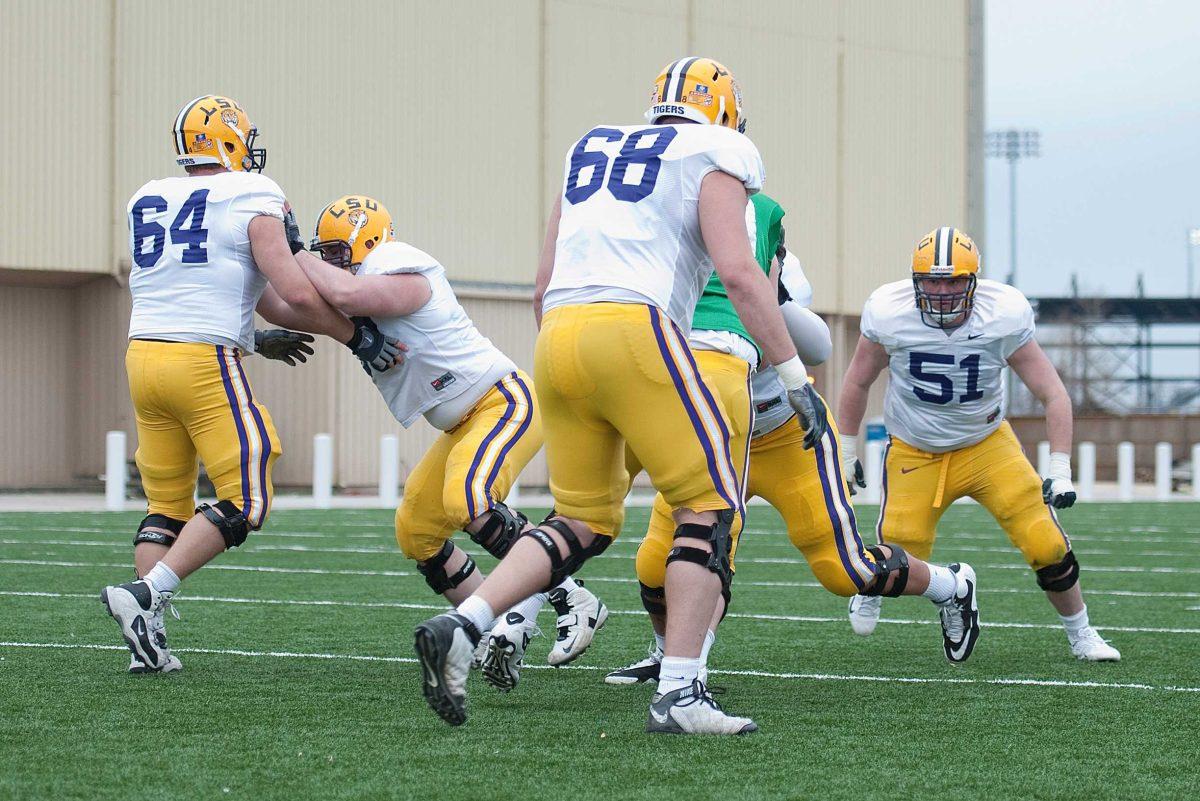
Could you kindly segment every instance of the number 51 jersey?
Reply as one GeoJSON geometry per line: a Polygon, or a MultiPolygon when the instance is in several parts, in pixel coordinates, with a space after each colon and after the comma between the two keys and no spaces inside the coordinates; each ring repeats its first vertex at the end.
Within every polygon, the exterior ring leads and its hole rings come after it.
{"type": "Polygon", "coordinates": [[[711,171],[720,170],[740,180],[751,193],[760,190],[764,179],[761,157],[751,140],[730,128],[712,125],[680,124],[644,126],[598,126],[587,133],[567,153],[554,270],[542,306],[547,311],[558,306],[606,302],[647,303],[660,308],[686,332],[690,329],[694,307],[713,268],[700,232],[698,201],[702,181],[711,171]]]}
{"type": "Polygon", "coordinates": [[[129,200],[128,215],[133,263],[129,280],[132,302],[129,337],[238,347],[245,353],[253,353],[253,314],[267,283],[255,265],[250,249],[248,226],[253,217],[265,215],[283,219],[285,200],[280,187],[271,179],[255,173],[226,172],[202,176],[177,176],[148,182],[129,200]]]}
{"type": "Polygon", "coordinates": [[[1029,302],[1018,289],[987,278],[979,281],[969,319],[956,329],[945,330],[925,325],[915,304],[913,282],[907,279],[883,285],[867,299],[861,321],[861,334],[884,347],[889,357],[890,378],[885,399],[885,423],[889,433],[912,446],[933,453],[951,451],[982,441],[1003,423],[1006,401],[1002,377],[1008,358],[1034,336],[1034,316],[1029,302]]]}

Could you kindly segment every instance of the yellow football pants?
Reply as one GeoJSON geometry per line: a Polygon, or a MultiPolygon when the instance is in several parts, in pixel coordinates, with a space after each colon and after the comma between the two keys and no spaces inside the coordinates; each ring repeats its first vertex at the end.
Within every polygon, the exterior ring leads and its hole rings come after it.
{"type": "Polygon", "coordinates": [[[923,451],[893,437],[886,448],[880,516],[875,535],[880,542],[896,543],[924,561],[930,557],[936,535],[936,525],[945,510],[959,497],[972,497],[991,513],[1034,570],[1059,563],[1071,547],[1051,508],[1042,501],[1041,480],[1024,454],[1009,422],[1004,422],[997,430],[979,443],[940,455],[923,451]]]}
{"type": "MultiPolygon", "coordinates": [[[[743,485],[748,455],[747,451],[752,425],[751,409],[750,368],[744,360],[733,355],[696,349],[693,354],[705,384],[712,390],[717,403],[730,423],[730,451],[735,457],[734,465],[739,486],[743,485]]],[[[659,588],[664,586],[667,554],[672,547],[675,527],[671,508],[660,491],[654,499],[649,528],[638,549],[636,567],[638,578],[647,586],[659,588]]],[[[737,507],[730,533],[730,563],[732,568],[738,540],[745,522],[744,494],[739,490],[737,507]]],[[[631,448],[627,447],[625,456],[629,482],[642,471],[642,465],[631,448]]]]}
{"type": "Polygon", "coordinates": [[[627,443],[670,508],[709,511],[738,508],[741,502],[737,468],[730,447],[731,423],[701,376],[683,334],[658,307],[636,304],[599,303],[559,307],[546,312],[535,348],[535,379],[545,430],[550,485],[557,513],[583,521],[601,535],[617,536],[622,525],[628,480],[624,456],[627,443]]]}
{"type": "Polygon", "coordinates": [[[272,496],[272,468],[282,449],[268,410],[255,400],[236,349],[206,344],[131,340],[126,355],[126,365],[138,436],[136,458],[150,513],[186,521],[195,515],[194,496],[198,470],[197,456],[203,461],[219,498],[239,506],[252,530],[262,527],[268,515],[272,496]]]}
{"type": "Polygon", "coordinates": [[[456,427],[440,435],[407,477],[402,501],[395,515],[396,537],[402,551],[409,559],[424,561],[436,555],[446,540],[506,497],[519,474],[542,446],[542,431],[537,406],[529,377],[521,370],[507,376],[490,389],[456,427]]]}
{"type": "MultiPolygon", "coordinates": [[[[746,497],[762,497],[782,515],[791,541],[803,554],[813,574],[829,592],[848,597],[859,592],[873,581],[876,571],[874,559],[865,549],[859,536],[853,509],[846,494],[837,447],[838,433],[831,414],[828,414],[829,431],[811,451],[803,448],[804,432],[795,416],[779,428],[750,442],[746,497]]],[[[673,526],[668,510],[656,499],[646,537],[639,549],[637,563],[638,581],[650,587],[662,587],[665,577],[665,561],[673,536],[673,526]]]]}

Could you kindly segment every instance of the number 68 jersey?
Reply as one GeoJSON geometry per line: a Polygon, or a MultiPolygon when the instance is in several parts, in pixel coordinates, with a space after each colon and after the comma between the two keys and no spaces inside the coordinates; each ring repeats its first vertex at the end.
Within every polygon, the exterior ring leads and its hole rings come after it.
{"type": "Polygon", "coordinates": [[[913,283],[908,279],[887,284],[874,291],[864,306],[860,331],[865,338],[883,346],[888,354],[890,375],[885,401],[885,424],[890,434],[915,447],[936,454],[976,444],[996,430],[1004,419],[1006,401],[1002,376],[1009,357],[1034,337],[1034,316],[1029,302],[1019,290],[998,281],[979,280],[972,309],[966,322],[957,328],[945,330],[925,325],[915,304],[913,283]]]}
{"type": "Polygon", "coordinates": [[[750,193],[761,189],[763,181],[763,165],[756,146],[745,135],[724,126],[693,124],[644,126],[599,126],[586,133],[567,153],[554,270],[542,305],[546,311],[558,306],[606,302],[643,303],[659,307],[685,332],[689,330],[696,303],[713,268],[700,232],[698,202],[702,180],[717,169],[739,179],[750,193]]]}
{"type": "Polygon", "coordinates": [[[285,200],[280,187],[268,177],[248,172],[225,172],[203,176],[177,176],[148,182],[133,195],[128,205],[132,265],[129,280],[132,303],[129,337],[222,345],[253,353],[253,314],[267,283],[255,265],[250,249],[248,226],[253,217],[265,215],[283,219],[285,200]]]}

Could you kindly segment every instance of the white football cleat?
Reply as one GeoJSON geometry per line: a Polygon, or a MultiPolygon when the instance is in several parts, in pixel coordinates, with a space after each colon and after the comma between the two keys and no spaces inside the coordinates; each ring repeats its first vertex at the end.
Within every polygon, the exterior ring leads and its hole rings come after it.
{"type": "Polygon", "coordinates": [[[165,657],[158,667],[150,667],[135,654],[131,654],[129,672],[134,674],[155,673],[167,673],[182,670],[182,663],[175,655],[171,653],[167,645],[164,614],[165,608],[169,607],[175,618],[179,620],[179,614],[175,606],[168,601],[152,616],[150,624],[151,635],[156,646],[165,657]]]}
{"type": "Polygon", "coordinates": [[[466,684],[474,651],[480,637],[477,629],[468,619],[455,612],[448,612],[430,619],[417,626],[414,631],[414,646],[422,672],[422,692],[430,708],[447,723],[453,726],[463,725],[467,718],[466,684]]]}
{"type": "Polygon", "coordinates": [[[167,668],[173,658],[165,645],[165,627],[162,623],[161,614],[164,607],[170,600],[172,593],[159,592],[146,580],[137,580],[119,585],[106,586],[101,592],[101,599],[107,611],[118,623],[122,636],[130,650],[132,657],[130,668],[131,672],[160,672],[167,668]],[[156,614],[159,618],[160,632],[154,632],[156,614]],[[135,662],[140,663],[142,670],[135,670],[135,662]],[[156,633],[162,634],[160,643],[156,633]]]}
{"type": "Polygon", "coordinates": [[[568,592],[561,587],[554,588],[549,594],[549,600],[557,612],[557,640],[546,658],[551,666],[561,666],[572,662],[584,653],[592,642],[597,631],[604,626],[609,613],[605,604],[579,582],[577,587],[568,592]]]}
{"type": "Polygon", "coordinates": [[[740,735],[752,733],[758,728],[754,721],[748,718],[729,715],[723,711],[713,696],[722,692],[721,688],[708,688],[698,679],[687,686],[665,694],[656,693],[652,700],[646,730],[650,733],[740,735]]]}
{"type": "Polygon", "coordinates": [[[480,670],[487,653],[491,630],[489,629],[483,633],[479,642],[474,649],[471,670],[480,670]]]}
{"type": "Polygon", "coordinates": [[[1114,662],[1120,661],[1121,657],[1120,652],[1103,639],[1094,627],[1088,626],[1076,638],[1068,634],[1068,638],[1072,653],[1076,658],[1084,661],[1097,662],[1107,661],[1114,662]]]}
{"type": "Polygon", "coordinates": [[[651,682],[657,683],[659,675],[663,653],[656,644],[652,644],[649,649],[648,656],[616,670],[609,672],[604,679],[604,683],[612,685],[630,685],[651,682]]]}
{"type": "Polygon", "coordinates": [[[849,599],[849,619],[854,633],[863,636],[869,636],[875,630],[881,614],[882,596],[871,596],[855,595],[849,599]]]}
{"type": "Polygon", "coordinates": [[[487,644],[481,668],[484,677],[488,684],[503,692],[510,692],[519,681],[519,674],[527,647],[533,637],[540,636],[541,632],[534,619],[526,619],[521,613],[510,611],[495,625],[487,639],[487,644]]]}
{"type": "Polygon", "coordinates": [[[954,593],[949,600],[942,604],[937,604],[942,627],[944,652],[948,660],[953,663],[964,663],[971,654],[979,637],[980,630],[976,588],[977,580],[973,568],[967,563],[955,563],[948,566],[956,575],[956,587],[954,593]]]}

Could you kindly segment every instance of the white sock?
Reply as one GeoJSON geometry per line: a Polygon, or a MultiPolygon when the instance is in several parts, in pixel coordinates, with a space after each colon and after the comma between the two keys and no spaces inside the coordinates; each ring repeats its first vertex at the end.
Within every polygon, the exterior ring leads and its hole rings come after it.
{"type": "Polygon", "coordinates": [[[517,604],[508,611],[515,612],[523,616],[526,620],[531,621],[536,620],[537,615],[544,604],[546,599],[546,595],[542,593],[538,593],[517,604]]]}
{"type": "Polygon", "coordinates": [[[570,576],[569,576],[557,586],[569,593],[579,587],[579,584],[570,576]]]}
{"type": "Polygon", "coordinates": [[[954,595],[957,583],[956,574],[947,567],[933,564],[927,564],[930,574],[929,585],[922,595],[937,604],[943,604],[949,601],[954,595]]]}
{"type": "Polygon", "coordinates": [[[657,652],[660,658],[660,660],[665,651],[665,635],[661,635],[655,632],[654,636],[657,652]]]}
{"type": "Polygon", "coordinates": [[[456,611],[471,622],[481,634],[492,628],[496,617],[494,612],[488,603],[477,596],[473,595],[467,598],[457,607],[456,611]]]}
{"type": "Polygon", "coordinates": [[[174,593],[179,586],[181,582],[180,578],[167,566],[160,560],[143,578],[153,586],[157,591],[165,593],[174,593]]]}
{"type": "Polygon", "coordinates": [[[715,641],[715,632],[710,629],[706,634],[699,658],[699,661],[702,666],[707,666],[708,655],[715,641]]]}
{"type": "Polygon", "coordinates": [[[1060,615],[1060,618],[1069,636],[1073,638],[1077,637],[1090,625],[1086,604],[1083,609],[1077,613],[1068,616],[1060,615]]]}
{"type": "Polygon", "coordinates": [[[700,658],[688,658],[665,656],[661,663],[657,692],[663,694],[689,686],[697,678],[701,665],[700,658]]]}

